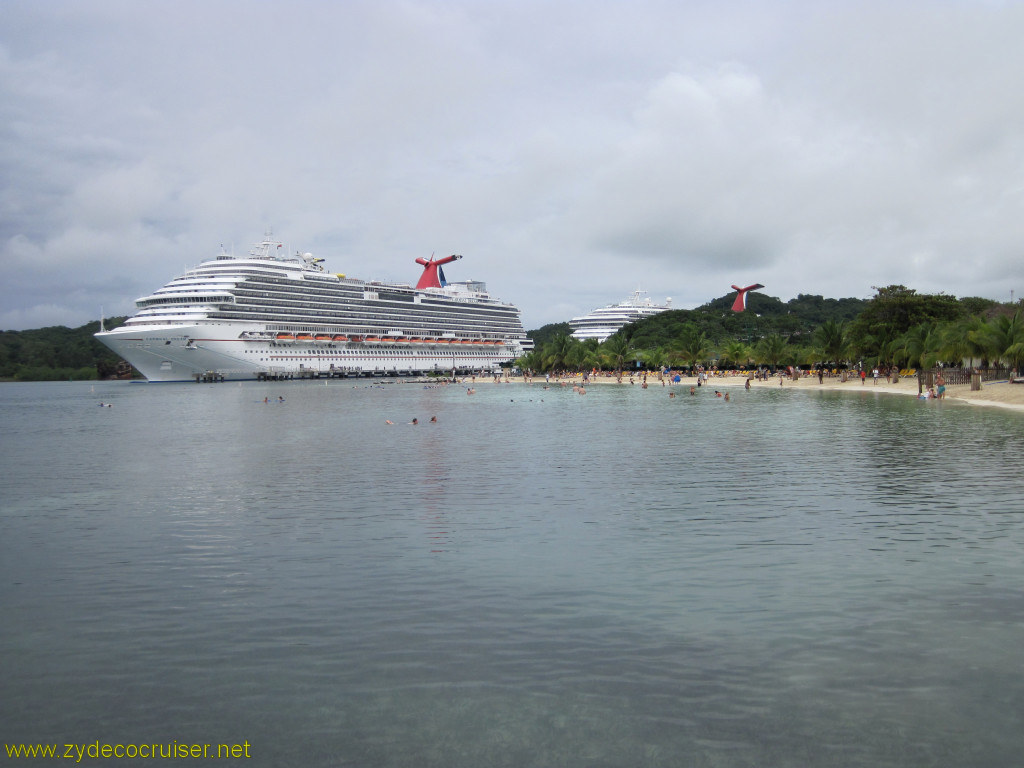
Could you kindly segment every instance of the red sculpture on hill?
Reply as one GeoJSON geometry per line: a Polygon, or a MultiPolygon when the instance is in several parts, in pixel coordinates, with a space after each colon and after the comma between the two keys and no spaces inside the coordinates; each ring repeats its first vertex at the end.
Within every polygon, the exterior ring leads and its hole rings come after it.
{"type": "Polygon", "coordinates": [[[749,291],[765,287],[763,284],[755,284],[742,288],[734,284],[731,287],[739,292],[731,308],[735,312],[743,312],[746,308],[746,296],[749,291]]]}

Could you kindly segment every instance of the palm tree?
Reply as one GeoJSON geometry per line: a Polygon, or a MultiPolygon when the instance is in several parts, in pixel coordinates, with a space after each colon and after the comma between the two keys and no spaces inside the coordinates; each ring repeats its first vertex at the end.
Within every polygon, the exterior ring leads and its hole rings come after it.
{"type": "Polygon", "coordinates": [[[839,365],[847,360],[851,346],[846,321],[838,321],[834,319],[829,319],[816,329],[813,335],[814,342],[823,362],[828,362],[839,365]]]}
{"type": "Polygon", "coordinates": [[[1013,316],[1003,315],[993,318],[979,334],[979,339],[982,343],[990,360],[997,363],[1001,362],[1018,368],[1024,358],[1024,315],[1020,309],[1013,316]]]}
{"type": "Polygon", "coordinates": [[[786,355],[789,351],[787,342],[783,337],[778,334],[772,334],[760,340],[756,346],[755,353],[759,361],[769,365],[773,372],[779,363],[786,355]]]}
{"type": "Polygon", "coordinates": [[[981,316],[973,315],[952,324],[944,327],[939,352],[942,358],[951,364],[963,365],[964,361],[981,361],[987,357],[987,351],[984,341],[987,324],[981,316]]]}
{"type": "Polygon", "coordinates": [[[635,352],[629,340],[620,334],[615,334],[607,339],[600,347],[600,355],[615,368],[618,380],[621,382],[623,365],[627,360],[635,359],[635,352]]]}
{"type": "Polygon", "coordinates": [[[574,346],[580,342],[568,335],[563,334],[553,338],[544,345],[542,352],[542,363],[545,370],[565,369],[568,365],[568,359],[572,353],[574,346]]]}
{"type": "Polygon", "coordinates": [[[743,367],[749,362],[751,355],[751,351],[749,347],[741,341],[734,340],[727,343],[721,352],[722,360],[732,363],[734,367],[743,367]]]}
{"type": "Polygon", "coordinates": [[[643,350],[640,354],[645,363],[650,367],[660,371],[668,364],[670,358],[668,350],[664,347],[656,347],[658,348],[643,350]]]}
{"type": "Polygon", "coordinates": [[[514,362],[515,366],[525,373],[528,370],[539,371],[542,367],[542,357],[540,351],[535,349],[524,355],[518,358],[514,362]]]}
{"type": "Polygon", "coordinates": [[[940,360],[939,351],[943,341],[941,332],[938,331],[933,323],[922,323],[908,330],[901,338],[899,348],[906,357],[907,364],[920,369],[932,368],[940,360]]]}
{"type": "Polygon", "coordinates": [[[566,364],[577,371],[587,368],[592,368],[599,364],[598,344],[596,339],[588,339],[573,345],[566,358],[566,364]]]}
{"type": "Polygon", "coordinates": [[[693,323],[687,323],[684,327],[676,348],[681,358],[692,368],[705,359],[710,349],[710,342],[706,333],[702,331],[693,323]]]}

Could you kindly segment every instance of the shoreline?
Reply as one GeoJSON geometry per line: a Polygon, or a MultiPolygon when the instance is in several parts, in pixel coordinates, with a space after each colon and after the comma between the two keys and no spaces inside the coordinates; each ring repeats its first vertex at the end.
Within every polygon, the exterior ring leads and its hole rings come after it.
{"type": "MultiPolygon", "coordinates": [[[[945,399],[985,407],[995,407],[1024,412],[1024,385],[999,381],[983,383],[980,391],[972,391],[969,384],[959,385],[947,385],[945,399]]],[[[804,376],[797,380],[784,379],[781,388],[795,388],[803,390],[862,392],[871,392],[918,397],[917,378],[903,378],[896,384],[880,379],[876,385],[870,378],[863,384],[858,380],[853,379],[843,382],[836,378],[827,378],[820,385],[816,376],[804,376]]],[[[747,376],[735,375],[731,376],[710,376],[705,386],[711,389],[744,387],[747,376]]],[[[629,383],[628,376],[624,375],[622,383],[618,383],[615,376],[598,375],[587,382],[587,386],[641,386],[641,378],[634,375],[634,384],[629,383]]],[[[582,375],[552,377],[547,386],[573,386],[581,383],[582,375]]],[[[536,375],[530,383],[522,377],[511,377],[506,381],[531,386],[545,385],[544,375],[536,375]]],[[[677,384],[665,380],[664,388],[688,388],[696,385],[696,377],[684,377],[677,384]]],[[[751,380],[751,389],[761,388],[780,387],[778,375],[765,381],[751,380]]],[[[662,384],[656,375],[648,374],[648,389],[662,388],[662,384]]],[[[494,384],[494,380],[487,377],[477,377],[476,384],[494,384]]]]}

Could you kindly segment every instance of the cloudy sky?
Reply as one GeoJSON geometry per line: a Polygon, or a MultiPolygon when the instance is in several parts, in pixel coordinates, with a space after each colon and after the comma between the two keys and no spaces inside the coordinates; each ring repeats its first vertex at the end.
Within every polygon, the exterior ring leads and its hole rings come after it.
{"type": "Polygon", "coordinates": [[[1024,290],[1024,3],[939,0],[836,1],[607,0],[154,0],[145,2],[3,0],[0,36],[0,329],[80,324],[99,316],[130,313],[135,299],[225,247],[244,254],[269,226],[288,247],[325,257],[329,270],[367,279],[416,282],[418,256],[464,254],[447,277],[484,280],[493,294],[521,307],[526,328],[563,321],[641,290],[686,309],[727,293],[731,283],[764,282],[766,293],[787,300],[800,293],[869,298],[873,287],[901,283],[918,290],[1008,300],[1024,290]]]}

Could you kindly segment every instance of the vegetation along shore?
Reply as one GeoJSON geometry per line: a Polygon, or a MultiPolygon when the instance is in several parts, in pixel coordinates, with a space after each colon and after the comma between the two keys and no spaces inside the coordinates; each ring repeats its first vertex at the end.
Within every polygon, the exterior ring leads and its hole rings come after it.
{"type": "MultiPolygon", "coordinates": [[[[930,384],[938,371],[982,370],[985,382],[981,390],[971,390],[965,376],[948,375],[947,395],[985,401],[1005,381],[1018,377],[1024,363],[1024,300],[1008,303],[977,297],[959,298],[943,294],[921,294],[900,284],[879,288],[871,299],[829,299],[804,293],[787,302],[755,291],[748,295],[746,312],[731,312],[732,293],[692,310],[671,310],[624,327],[602,343],[572,339],[567,322],[528,331],[536,349],[514,362],[515,369],[543,376],[605,372],[616,382],[628,372],[675,370],[690,374],[700,369],[710,372],[753,369],[817,371],[870,371],[926,373],[930,384]]],[[[131,370],[92,336],[100,327],[98,321],[73,329],[62,327],[0,332],[0,379],[28,381],[130,377],[131,370]]],[[[849,382],[824,380],[820,385],[816,376],[794,380],[800,386],[846,386],[849,382]]],[[[894,386],[898,392],[918,387],[902,380],[894,386]]],[[[123,323],[126,318],[110,318],[104,322],[109,329],[123,323]]],[[[1020,385],[1006,384],[1007,392],[1017,392],[1020,385]]]]}

